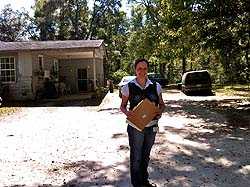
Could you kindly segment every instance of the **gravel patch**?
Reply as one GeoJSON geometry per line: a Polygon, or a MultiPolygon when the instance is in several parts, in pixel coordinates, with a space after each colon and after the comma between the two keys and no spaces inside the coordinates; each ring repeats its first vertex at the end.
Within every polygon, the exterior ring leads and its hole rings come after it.
{"type": "MultiPolygon", "coordinates": [[[[90,187],[94,186],[113,187],[131,187],[129,176],[129,150],[126,130],[125,117],[119,110],[120,99],[116,92],[108,94],[99,107],[82,107],[78,106],[66,107],[26,107],[14,115],[1,117],[0,122],[0,186],[73,186],[90,187]]],[[[152,181],[162,187],[171,187],[184,186],[188,187],[211,186],[232,186],[244,187],[250,185],[250,139],[249,126],[237,126],[237,128],[227,128],[231,122],[224,113],[217,110],[213,110],[205,105],[201,105],[202,99],[186,97],[177,91],[162,94],[167,107],[159,122],[160,126],[155,145],[152,150],[151,159],[149,170],[152,181]]],[[[249,118],[245,118],[245,123],[250,124],[249,118]]]]}

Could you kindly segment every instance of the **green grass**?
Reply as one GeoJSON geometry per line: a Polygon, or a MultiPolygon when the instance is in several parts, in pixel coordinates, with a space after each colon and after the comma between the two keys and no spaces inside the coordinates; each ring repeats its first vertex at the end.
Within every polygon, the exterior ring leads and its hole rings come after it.
{"type": "Polygon", "coordinates": [[[230,85],[226,86],[222,86],[218,87],[218,86],[216,87],[215,85],[215,89],[214,89],[216,93],[216,95],[220,95],[233,96],[250,97],[250,85],[230,85]]]}
{"type": "Polygon", "coordinates": [[[16,107],[1,107],[0,110],[0,117],[3,116],[10,115],[18,111],[18,108],[16,107]]]}

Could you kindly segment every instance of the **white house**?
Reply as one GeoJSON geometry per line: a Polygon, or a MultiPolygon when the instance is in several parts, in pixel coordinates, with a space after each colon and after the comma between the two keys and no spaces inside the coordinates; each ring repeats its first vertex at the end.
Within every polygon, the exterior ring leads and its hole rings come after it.
{"type": "Polygon", "coordinates": [[[8,98],[17,100],[34,99],[34,98],[43,85],[45,78],[49,78],[55,82],[63,81],[68,89],[73,93],[89,92],[94,90],[99,86],[104,86],[104,65],[106,62],[106,55],[105,46],[103,40],[69,40],[67,41],[38,41],[16,42],[0,42],[0,78],[1,84],[8,87],[8,98]]]}

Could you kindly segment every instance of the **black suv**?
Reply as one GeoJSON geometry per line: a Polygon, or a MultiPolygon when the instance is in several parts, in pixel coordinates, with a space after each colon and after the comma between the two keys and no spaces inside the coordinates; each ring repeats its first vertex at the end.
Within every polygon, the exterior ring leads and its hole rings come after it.
{"type": "Polygon", "coordinates": [[[198,71],[190,71],[183,74],[182,79],[182,93],[183,91],[186,95],[190,95],[192,93],[200,93],[208,95],[212,95],[212,84],[210,75],[208,71],[206,70],[202,70],[198,71]]]}
{"type": "Polygon", "coordinates": [[[165,87],[167,85],[168,81],[167,80],[162,74],[158,73],[149,73],[147,74],[149,79],[153,82],[157,82],[163,87],[165,87]]]}

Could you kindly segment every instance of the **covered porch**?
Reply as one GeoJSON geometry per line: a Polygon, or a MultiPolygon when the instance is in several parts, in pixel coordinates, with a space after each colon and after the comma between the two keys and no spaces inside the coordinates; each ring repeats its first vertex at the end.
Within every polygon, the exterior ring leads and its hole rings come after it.
{"type": "Polygon", "coordinates": [[[95,49],[93,50],[71,51],[50,51],[38,54],[38,56],[43,56],[44,60],[44,78],[49,78],[56,82],[61,82],[65,83],[66,87],[69,87],[71,93],[75,94],[78,93],[94,91],[98,87],[104,85],[104,73],[103,66],[105,62],[105,58],[103,58],[100,49],[95,49]],[[45,67],[50,65],[52,67],[45,67]]]}
{"type": "Polygon", "coordinates": [[[80,94],[89,94],[95,91],[96,89],[105,85],[104,76],[104,65],[106,61],[104,49],[100,48],[95,48],[93,49],[80,49],[54,50],[34,52],[32,56],[33,56],[33,73],[32,77],[33,89],[36,95],[37,96],[42,94],[38,92],[47,92],[49,88],[43,87],[46,85],[46,81],[52,83],[56,90],[56,97],[60,96],[80,94]]]}
{"type": "Polygon", "coordinates": [[[6,68],[1,70],[1,81],[9,87],[8,98],[20,100],[26,100],[35,98],[40,93],[48,92],[52,91],[55,97],[70,94],[79,94],[92,92],[105,85],[105,71],[104,67],[106,62],[106,55],[105,46],[103,40],[69,40],[65,41],[38,41],[16,42],[5,42],[1,43],[0,48],[1,67],[6,66],[6,68]]]}

